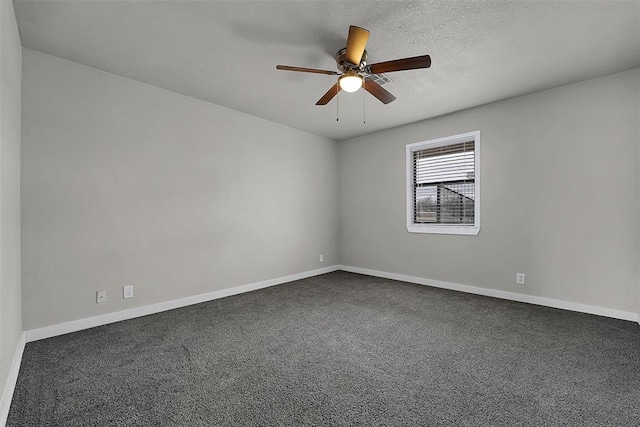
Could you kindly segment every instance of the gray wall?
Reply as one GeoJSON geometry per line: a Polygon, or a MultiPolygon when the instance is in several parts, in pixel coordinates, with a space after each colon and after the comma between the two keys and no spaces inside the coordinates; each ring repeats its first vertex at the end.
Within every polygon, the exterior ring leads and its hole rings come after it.
{"type": "Polygon", "coordinates": [[[23,317],[25,330],[312,270],[337,263],[337,142],[24,48],[23,53],[23,149],[22,156],[23,317]],[[123,301],[121,285],[133,283],[136,297],[123,301]],[[95,304],[95,291],[108,289],[109,301],[104,305],[95,304]],[[319,254],[325,254],[325,263],[319,263],[319,254]]]}
{"type": "Polygon", "coordinates": [[[25,49],[23,93],[23,290],[24,330],[273,278],[340,263],[353,266],[558,299],[635,312],[640,310],[638,299],[638,209],[640,205],[638,103],[638,69],[488,105],[339,143],[37,52],[25,49]],[[474,130],[482,131],[482,225],[478,237],[410,234],[405,229],[405,144],[474,130]],[[95,290],[108,289],[109,303],[95,305],[95,290]],[[122,300],[121,285],[134,284],[135,299],[122,300]],[[527,273],[527,286],[514,285],[515,272],[527,273]],[[325,264],[318,263],[318,254],[325,254],[325,264]]]}
{"type": "Polygon", "coordinates": [[[21,278],[20,255],[20,134],[21,112],[21,52],[20,41],[12,2],[3,0],[0,3],[0,38],[1,42],[0,73],[0,254],[0,396],[4,388],[7,377],[22,329],[21,318],[21,278]]]}
{"type": "Polygon", "coordinates": [[[443,281],[540,296],[632,312],[638,312],[638,237],[639,233],[638,128],[640,71],[637,69],[508,100],[341,142],[339,146],[339,203],[341,264],[443,281]],[[475,130],[481,130],[481,229],[478,236],[409,234],[405,226],[405,145],[416,142],[475,130]],[[526,272],[526,286],[515,285],[515,272],[526,272]]]}

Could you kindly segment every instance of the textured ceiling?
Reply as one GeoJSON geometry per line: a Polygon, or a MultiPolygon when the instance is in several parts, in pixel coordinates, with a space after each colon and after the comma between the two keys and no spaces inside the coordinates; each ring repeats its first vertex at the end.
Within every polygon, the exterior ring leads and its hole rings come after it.
{"type": "Polygon", "coordinates": [[[503,99],[640,66],[640,0],[628,1],[386,1],[382,2],[334,1],[51,1],[14,0],[23,46],[304,130],[340,140],[503,99]],[[314,104],[335,82],[335,76],[276,71],[275,64],[282,64],[335,70],[334,53],[346,45],[347,29],[351,24],[370,29],[369,63],[425,54],[431,54],[432,68],[387,74],[393,81],[385,86],[398,100],[385,106],[364,91],[339,96],[340,121],[336,123],[336,100],[321,108],[314,104]],[[363,121],[363,107],[366,112],[366,125],[363,121]]]}

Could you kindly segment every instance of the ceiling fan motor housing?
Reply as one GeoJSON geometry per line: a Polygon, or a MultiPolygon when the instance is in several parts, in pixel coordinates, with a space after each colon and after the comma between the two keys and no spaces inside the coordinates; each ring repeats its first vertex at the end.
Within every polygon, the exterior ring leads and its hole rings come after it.
{"type": "Polygon", "coordinates": [[[336,57],[337,68],[344,73],[348,71],[353,70],[357,72],[364,72],[367,64],[368,55],[366,49],[364,51],[359,64],[353,64],[346,60],[346,47],[337,52],[336,57]]]}

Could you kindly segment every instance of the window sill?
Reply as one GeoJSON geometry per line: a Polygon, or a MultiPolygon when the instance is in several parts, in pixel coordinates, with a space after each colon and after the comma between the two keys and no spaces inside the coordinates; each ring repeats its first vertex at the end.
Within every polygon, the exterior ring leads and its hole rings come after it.
{"type": "Polygon", "coordinates": [[[424,225],[412,224],[407,226],[408,232],[413,233],[443,234],[460,235],[479,235],[480,226],[466,226],[462,227],[458,226],[444,226],[424,225]]]}

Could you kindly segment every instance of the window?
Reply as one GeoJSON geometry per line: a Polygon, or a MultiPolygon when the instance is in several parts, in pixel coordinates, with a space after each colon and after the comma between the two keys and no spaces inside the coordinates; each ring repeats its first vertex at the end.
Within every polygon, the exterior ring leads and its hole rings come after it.
{"type": "Polygon", "coordinates": [[[422,233],[461,234],[477,235],[480,227],[479,193],[480,185],[479,161],[480,141],[480,131],[468,133],[411,144],[406,146],[407,166],[407,228],[409,232],[422,233]]]}

